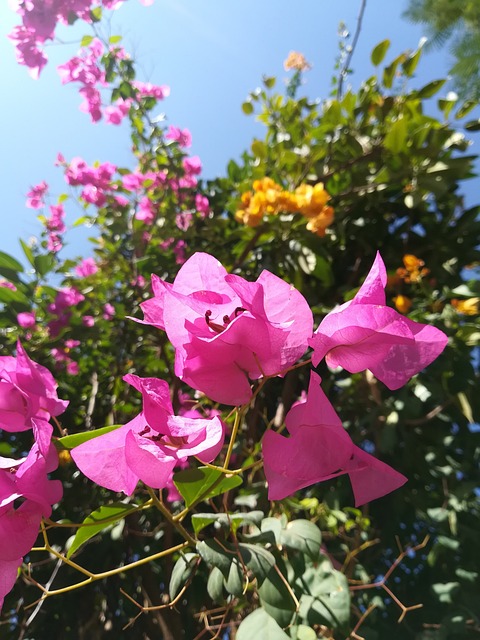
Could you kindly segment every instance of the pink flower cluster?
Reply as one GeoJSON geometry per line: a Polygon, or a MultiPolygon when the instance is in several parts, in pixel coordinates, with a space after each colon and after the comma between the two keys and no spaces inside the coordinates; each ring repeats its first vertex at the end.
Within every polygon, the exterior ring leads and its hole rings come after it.
{"type": "Polygon", "coordinates": [[[48,189],[48,184],[44,181],[43,181],[37,185],[33,186],[27,194],[26,206],[33,209],[40,209],[45,206],[44,197],[48,189]]]}
{"type": "MultiPolygon", "coordinates": [[[[65,178],[68,184],[72,186],[84,186],[80,196],[88,203],[101,207],[107,202],[107,197],[116,189],[116,185],[112,181],[113,176],[116,171],[116,166],[108,162],[102,163],[95,167],[91,167],[82,159],[78,157],[74,157],[69,164],[66,164],[65,178]]],[[[63,156],[58,160],[63,163],[63,156]]]]}
{"type": "Polygon", "coordinates": [[[71,315],[69,308],[77,305],[85,299],[84,295],[78,291],[75,287],[65,287],[58,290],[54,302],[47,307],[48,312],[57,317],[48,322],[47,325],[48,330],[51,337],[56,337],[60,332],[62,328],[68,325],[71,315]]]}
{"type": "Polygon", "coordinates": [[[0,356],[0,429],[10,432],[18,432],[33,429],[34,443],[28,455],[20,460],[0,456],[0,610],[5,596],[14,585],[19,567],[36,540],[42,517],[50,517],[52,505],[59,501],[62,495],[62,486],[58,480],[48,480],[48,474],[58,466],[58,458],[51,440],[53,429],[49,422],[52,416],[59,416],[69,404],[57,397],[57,385],[51,373],[44,367],[30,360],[20,343],[17,343],[17,357],[0,356]]]}
{"type": "MultiPolygon", "coordinates": [[[[331,367],[341,366],[353,374],[368,369],[391,389],[397,389],[434,360],[443,350],[447,342],[445,334],[434,327],[414,322],[385,305],[386,270],[379,253],[369,274],[354,299],[329,313],[314,333],[312,314],[304,297],[292,287],[268,271],[263,271],[256,282],[248,282],[236,275],[228,274],[221,264],[210,255],[198,253],[191,257],[181,268],[172,284],[152,275],[153,298],[141,304],[144,315],[143,322],[164,330],[175,349],[175,374],[186,383],[218,402],[235,405],[247,404],[252,396],[251,381],[262,377],[282,375],[302,357],[309,344],[314,350],[312,359],[315,367],[323,357],[331,367]]],[[[383,495],[404,484],[406,478],[354,445],[320,387],[320,378],[312,372],[307,400],[292,409],[285,420],[290,438],[268,431],[263,442],[264,465],[271,499],[280,499],[303,487],[345,473],[350,477],[357,506],[383,495]]]]}
{"type": "Polygon", "coordinates": [[[48,235],[48,242],[47,247],[49,251],[55,253],[61,250],[63,246],[62,235],[66,231],[66,227],[64,223],[65,212],[62,204],[50,205],[50,215],[45,224],[48,235]]]}
{"type": "MultiPolygon", "coordinates": [[[[42,46],[49,40],[53,40],[55,36],[55,30],[58,23],[67,25],[72,23],[72,18],[78,18],[91,23],[91,8],[102,5],[108,9],[116,9],[122,4],[122,0],[105,0],[101,2],[93,0],[10,0],[14,10],[21,16],[22,24],[15,27],[9,35],[16,48],[17,63],[28,67],[32,77],[38,78],[48,59],[42,46]]],[[[152,4],[154,0],[139,0],[146,6],[152,4]]]]}
{"type": "MultiPolygon", "coordinates": [[[[56,162],[65,167],[65,180],[72,186],[84,186],[80,196],[86,202],[102,208],[107,202],[108,198],[112,198],[121,206],[130,206],[130,200],[126,194],[133,196],[132,205],[135,209],[134,217],[148,226],[152,226],[160,213],[155,190],[169,188],[175,192],[180,206],[186,208],[177,213],[175,218],[177,226],[182,230],[186,230],[191,223],[194,212],[205,218],[210,210],[208,198],[199,193],[192,194],[192,190],[197,186],[197,176],[201,170],[201,161],[197,156],[185,157],[182,162],[184,174],[179,178],[168,178],[166,171],[147,171],[143,172],[138,169],[130,173],[121,175],[119,180],[114,179],[114,175],[117,170],[116,166],[107,162],[90,167],[82,158],[74,157],[68,164],[60,153],[56,162]]],[[[180,262],[184,260],[184,241],[175,249],[180,262]]]]}

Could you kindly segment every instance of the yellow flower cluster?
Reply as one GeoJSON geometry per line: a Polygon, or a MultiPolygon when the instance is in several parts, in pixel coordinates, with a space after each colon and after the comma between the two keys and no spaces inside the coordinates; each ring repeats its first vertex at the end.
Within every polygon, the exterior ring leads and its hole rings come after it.
{"type": "Polygon", "coordinates": [[[264,215],[275,215],[282,212],[299,213],[308,219],[307,229],[320,236],[325,236],[326,228],[331,225],[334,219],[334,208],[326,204],[331,199],[321,182],[313,185],[302,184],[293,192],[286,191],[269,177],[254,181],[252,191],[248,191],[241,196],[242,207],[236,212],[235,216],[238,221],[252,227],[258,226],[262,222],[264,215]]]}
{"type": "Polygon", "coordinates": [[[430,270],[424,267],[424,261],[411,254],[405,254],[403,257],[404,268],[397,269],[397,274],[408,283],[420,282],[423,277],[429,274],[430,270]]]}
{"type": "Polygon", "coordinates": [[[480,311],[480,297],[476,297],[463,300],[451,299],[451,305],[455,308],[457,312],[466,315],[477,315],[480,311]]]}

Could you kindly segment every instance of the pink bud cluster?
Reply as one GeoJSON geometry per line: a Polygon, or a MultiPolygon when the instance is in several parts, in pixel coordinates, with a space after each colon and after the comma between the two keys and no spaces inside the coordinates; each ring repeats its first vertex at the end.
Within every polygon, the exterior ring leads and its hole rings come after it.
{"type": "Polygon", "coordinates": [[[0,357],[0,429],[11,433],[32,430],[34,442],[28,454],[20,460],[0,456],[0,610],[6,594],[12,589],[17,577],[17,572],[25,556],[35,543],[42,517],[50,517],[52,505],[62,498],[62,486],[58,480],[50,480],[47,475],[58,467],[58,457],[51,441],[53,430],[49,419],[60,414],[66,409],[68,402],[60,400],[57,395],[57,385],[51,373],[44,367],[30,360],[21,344],[17,342],[17,357],[6,356],[0,357]]]}

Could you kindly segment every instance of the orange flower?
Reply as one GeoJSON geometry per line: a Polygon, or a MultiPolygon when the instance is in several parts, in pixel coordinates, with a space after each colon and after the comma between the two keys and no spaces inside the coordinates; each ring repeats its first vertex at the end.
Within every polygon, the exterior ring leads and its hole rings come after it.
{"type": "Polygon", "coordinates": [[[450,304],[455,308],[457,312],[466,315],[478,315],[480,308],[480,297],[474,297],[466,300],[462,300],[452,299],[450,304]]]}
{"type": "Polygon", "coordinates": [[[397,310],[401,313],[405,314],[409,311],[413,304],[411,299],[403,295],[399,295],[395,297],[394,296],[393,301],[397,310]]]}
{"type": "Polygon", "coordinates": [[[401,268],[397,269],[397,274],[408,283],[419,282],[422,278],[430,273],[430,269],[424,268],[424,261],[412,254],[405,254],[403,257],[403,261],[405,268],[401,268]]]}
{"type": "Polygon", "coordinates": [[[321,237],[324,237],[326,233],[326,228],[330,226],[334,219],[334,211],[333,207],[327,206],[323,208],[321,213],[315,217],[309,219],[307,225],[307,229],[321,237]]]}
{"type": "Polygon", "coordinates": [[[302,71],[306,71],[311,69],[311,64],[307,61],[305,57],[302,53],[291,51],[288,56],[284,63],[284,67],[285,71],[291,70],[302,71]]]}

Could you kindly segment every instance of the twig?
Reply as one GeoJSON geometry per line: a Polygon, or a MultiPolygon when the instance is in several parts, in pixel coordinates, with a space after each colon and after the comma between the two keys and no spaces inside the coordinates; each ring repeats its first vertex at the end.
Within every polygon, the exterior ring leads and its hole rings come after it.
{"type": "Polygon", "coordinates": [[[342,97],[343,84],[344,80],[347,76],[352,58],[359,38],[362,26],[363,17],[365,12],[367,0],[362,0],[359,13],[357,19],[357,24],[355,32],[349,52],[344,65],[340,72],[339,79],[337,94],[337,98],[339,101],[342,97]]]}

